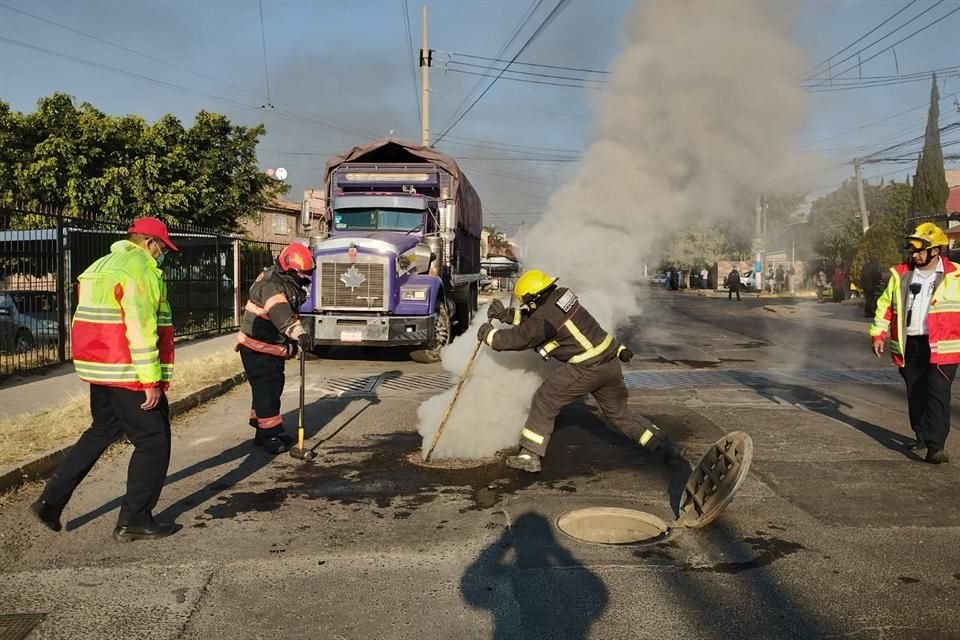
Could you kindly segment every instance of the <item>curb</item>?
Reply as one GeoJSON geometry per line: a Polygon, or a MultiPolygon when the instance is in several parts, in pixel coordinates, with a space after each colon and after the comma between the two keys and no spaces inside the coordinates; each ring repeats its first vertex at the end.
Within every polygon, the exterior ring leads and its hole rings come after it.
{"type": "MultiPolygon", "coordinates": [[[[32,480],[43,479],[52,473],[70,450],[71,445],[43,455],[39,458],[24,464],[0,475],[0,493],[15,489],[32,480]]],[[[170,404],[169,410],[171,420],[223,394],[246,381],[246,374],[242,372],[227,379],[199,390],[170,404]]]]}

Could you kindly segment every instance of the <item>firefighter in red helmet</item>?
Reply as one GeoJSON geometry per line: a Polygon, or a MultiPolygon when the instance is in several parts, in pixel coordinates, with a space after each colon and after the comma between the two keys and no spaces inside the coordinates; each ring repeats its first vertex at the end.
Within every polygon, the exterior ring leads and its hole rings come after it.
{"type": "Polygon", "coordinates": [[[276,263],[263,271],[250,289],[238,336],[237,345],[252,392],[252,405],[249,424],[256,429],[254,444],[275,455],[290,449],[294,439],[284,430],[280,409],[285,380],[285,361],[296,356],[299,350],[311,351],[314,345],[312,336],[304,330],[299,318],[299,310],[305,301],[315,267],[315,263],[309,248],[296,242],[286,247],[277,258],[276,263]]]}

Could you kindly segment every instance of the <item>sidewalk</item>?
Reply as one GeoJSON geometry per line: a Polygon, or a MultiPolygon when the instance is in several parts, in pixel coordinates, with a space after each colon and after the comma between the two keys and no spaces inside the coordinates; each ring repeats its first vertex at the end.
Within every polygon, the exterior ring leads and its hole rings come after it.
{"type": "MultiPolygon", "coordinates": [[[[65,363],[42,374],[16,376],[4,382],[0,387],[0,420],[23,414],[34,413],[58,407],[73,397],[85,396],[88,386],[75,375],[72,363],[65,363]]],[[[176,364],[181,364],[231,350],[236,339],[236,333],[231,333],[211,338],[190,340],[178,343],[176,347],[176,364]]],[[[173,377],[176,385],[176,370],[173,377]]]]}

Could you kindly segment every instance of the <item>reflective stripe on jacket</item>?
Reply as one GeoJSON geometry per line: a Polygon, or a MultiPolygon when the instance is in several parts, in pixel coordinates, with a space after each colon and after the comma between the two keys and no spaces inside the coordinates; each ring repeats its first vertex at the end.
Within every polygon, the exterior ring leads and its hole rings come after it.
{"type": "Polygon", "coordinates": [[[139,390],[159,385],[166,390],[172,377],[174,364],[174,347],[172,317],[163,276],[154,259],[146,250],[127,240],[121,240],[111,245],[111,253],[99,259],[79,276],[78,303],[71,329],[71,341],[74,366],[80,378],[89,383],[139,390]]]}
{"type": "Polygon", "coordinates": [[[290,354],[286,346],[287,340],[294,341],[305,332],[299,318],[299,310],[307,298],[294,274],[281,271],[275,266],[264,270],[251,287],[242,318],[238,342],[256,351],[289,358],[290,354]]]}
{"type": "Polygon", "coordinates": [[[557,288],[539,305],[529,315],[517,314],[512,310],[508,310],[512,320],[519,317],[519,325],[509,329],[495,329],[487,335],[487,344],[497,351],[518,351],[535,347],[543,357],[550,357],[573,364],[590,364],[607,361],[617,354],[616,341],[599,324],[586,309],[582,307],[574,294],[566,288],[557,288]]]}
{"type": "MultiPolygon", "coordinates": [[[[931,364],[951,364],[960,363],[960,271],[957,264],[943,257],[943,274],[938,274],[927,317],[928,337],[931,350],[931,364]]],[[[910,265],[903,263],[891,269],[891,276],[884,291],[878,300],[874,321],[870,328],[871,337],[885,339],[890,338],[890,350],[893,361],[898,367],[903,367],[906,339],[905,312],[909,282],[912,272],[910,265]]]]}

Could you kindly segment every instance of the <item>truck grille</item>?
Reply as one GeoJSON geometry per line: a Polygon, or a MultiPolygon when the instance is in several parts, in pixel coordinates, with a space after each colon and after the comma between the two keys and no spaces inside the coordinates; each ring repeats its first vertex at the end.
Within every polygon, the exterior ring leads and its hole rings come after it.
{"type": "Polygon", "coordinates": [[[360,263],[322,262],[318,266],[320,276],[318,281],[319,289],[320,307],[324,309],[387,310],[387,293],[385,283],[387,265],[382,263],[360,263]]]}

